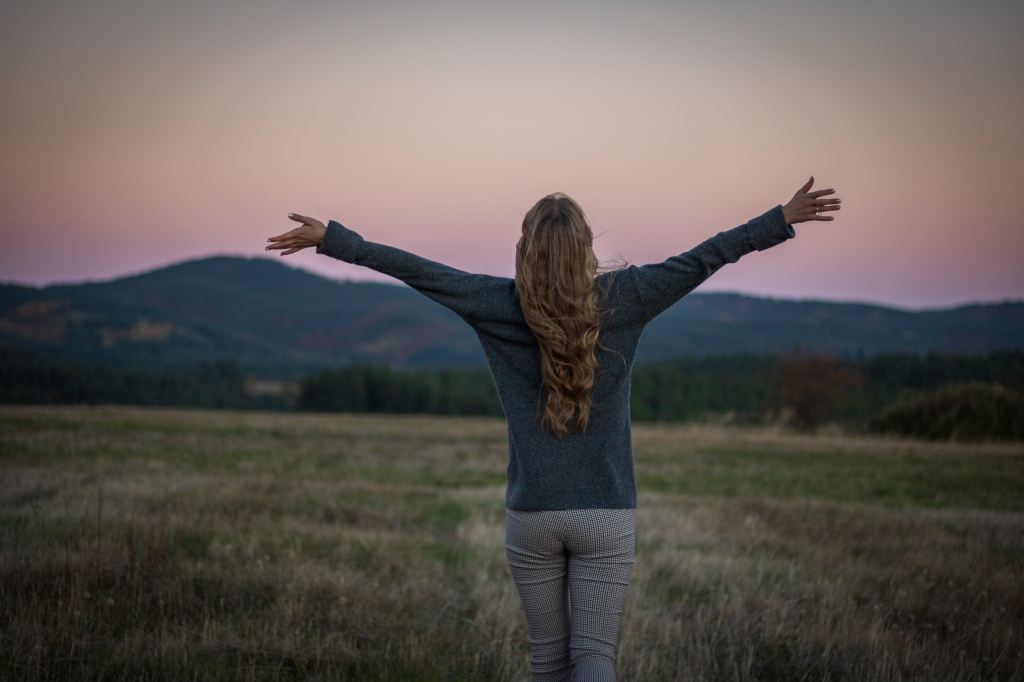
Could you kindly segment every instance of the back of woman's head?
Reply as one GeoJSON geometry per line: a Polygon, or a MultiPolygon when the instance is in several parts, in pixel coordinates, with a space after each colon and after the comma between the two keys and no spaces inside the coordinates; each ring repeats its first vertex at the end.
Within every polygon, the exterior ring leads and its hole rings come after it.
{"type": "Polygon", "coordinates": [[[562,193],[554,193],[541,198],[524,216],[522,234],[517,244],[515,281],[524,318],[538,340],[540,351],[542,378],[546,395],[540,422],[558,438],[566,436],[574,426],[585,431],[589,418],[591,393],[594,386],[598,365],[596,350],[600,330],[597,292],[595,278],[599,264],[593,249],[593,235],[582,209],[574,200],[562,193]]]}

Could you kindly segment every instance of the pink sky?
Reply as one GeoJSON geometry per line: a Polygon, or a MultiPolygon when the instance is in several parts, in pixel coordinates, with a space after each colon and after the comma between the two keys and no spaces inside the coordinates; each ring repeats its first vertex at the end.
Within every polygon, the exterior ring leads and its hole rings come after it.
{"type": "MultiPolygon", "coordinates": [[[[913,308],[1024,298],[1024,224],[1015,201],[1022,183],[1024,92],[1019,86],[1024,48],[1015,34],[1024,16],[1021,3],[903,3],[898,7],[860,3],[640,3],[595,9],[596,4],[367,3],[357,8],[337,3],[216,3],[37,3],[21,3],[6,12],[0,49],[5,107],[0,219],[8,247],[0,253],[0,281],[39,284],[112,278],[215,253],[281,258],[264,251],[265,239],[293,227],[288,211],[340,221],[372,241],[388,243],[466,270],[513,276],[514,247],[525,211],[545,193],[565,191],[582,204],[595,231],[598,257],[641,263],[662,260],[788,200],[811,174],[817,188],[835,187],[844,204],[835,221],[797,223],[795,239],[723,269],[698,289],[797,298],[868,301],[913,308]]],[[[285,257],[284,262],[330,277],[395,282],[380,274],[309,251],[285,257]]]]}

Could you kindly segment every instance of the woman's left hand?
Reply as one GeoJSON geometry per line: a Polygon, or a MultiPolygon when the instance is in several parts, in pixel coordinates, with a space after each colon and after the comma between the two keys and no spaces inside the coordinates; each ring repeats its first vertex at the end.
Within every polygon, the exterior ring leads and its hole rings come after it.
{"type": "Polygon", "coordinates": [[[322,242],[326,229],[325,225],[318,220],[290,212],[287,217],[303,224],[281,235],[268,238],[271,243],[265,250],[286,249],[280,255],[288,255],[309,247],[316,247],[322,242]]]}

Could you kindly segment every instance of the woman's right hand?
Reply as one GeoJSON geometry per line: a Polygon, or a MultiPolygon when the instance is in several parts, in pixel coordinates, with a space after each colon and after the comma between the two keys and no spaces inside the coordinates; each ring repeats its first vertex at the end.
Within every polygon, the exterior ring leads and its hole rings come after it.
{"type": "Polygon", "coordinates": [[[839,210],[841,199],[837,197],[831,197],[819,200],[820,196],[833,193],[834,189],[819,190],[812,192],[808,192],[814,180],[812,175],[806,184],[799,189],[793,197],[782,209],[787,223],[792,224],[812,220],[832,221],[835,217],[819,215],[820,212],[839,210]]]}

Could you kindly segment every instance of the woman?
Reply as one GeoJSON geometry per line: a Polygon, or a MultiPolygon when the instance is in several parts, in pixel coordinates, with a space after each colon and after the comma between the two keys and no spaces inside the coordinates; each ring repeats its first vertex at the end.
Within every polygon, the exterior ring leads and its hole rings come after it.
{"type": "Polygon", "coordinates": [[[741,225],[716,234],[690,250],[658,263],[618,268],[598,274],[598,261],[592,249],[593,235],[581,207],[561,192],[541,198],[526,214],[516,249],[515,279],[462,271],[387,245],[371,242],[333,219],[326,225],[310,217],[288,214],[302,226],[268,240],[283,256],[314,246],[316,252],[392,275],[456,313],[474,329],[484,350],[507,422],[509,455],[505,507],[506,559],[526,616],[533,680],[614,680],[620,620],[634,560],[636,491],[633,467],[629,405],[631,371],[638,343],[645,325],[725,265],[753,251],[763,251],[795,236],[794,223],[834,218],[820,213],[840,209],[840,198],[822,198],[834,189],[811,191],[813,175],[785,206],[778,205],[741,225]]]}

